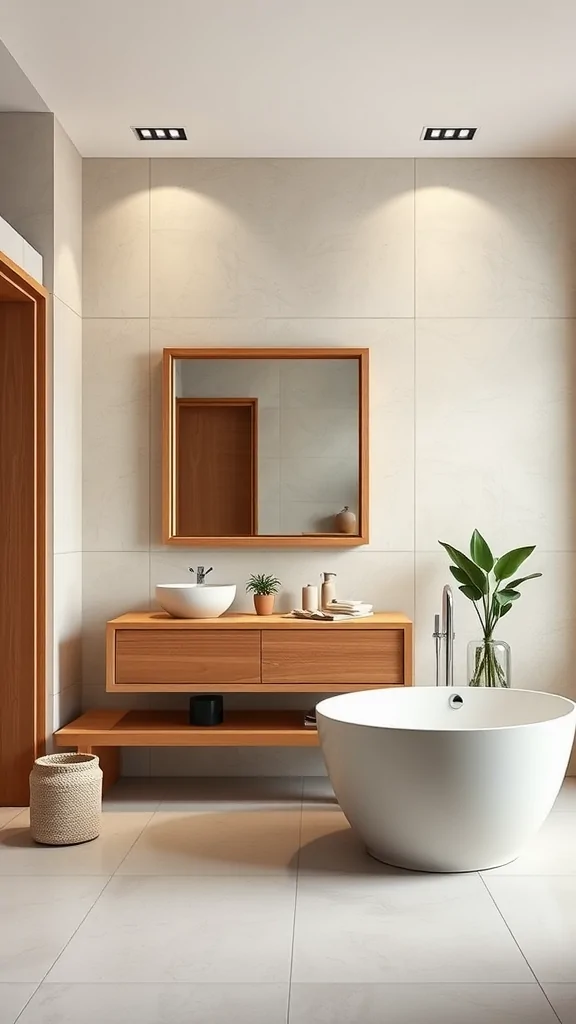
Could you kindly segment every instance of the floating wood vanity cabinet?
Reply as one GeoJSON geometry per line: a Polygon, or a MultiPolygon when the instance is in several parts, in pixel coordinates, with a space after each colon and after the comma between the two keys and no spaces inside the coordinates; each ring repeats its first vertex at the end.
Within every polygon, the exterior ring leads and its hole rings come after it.
{"type": "Polygon", "coordinates": [[[174,619],[163,613],[128,613],[107,623],[107,690],[115,692],[190,692],[215,689],[221,692],[333,692],[385,686],[412,685],[412,622],[400,613],[378,613],[371,617],[350,622],[321,623],[294,619],[279,615],[262,617],[246,614],[233,614],[214,619],[174,619]]]}

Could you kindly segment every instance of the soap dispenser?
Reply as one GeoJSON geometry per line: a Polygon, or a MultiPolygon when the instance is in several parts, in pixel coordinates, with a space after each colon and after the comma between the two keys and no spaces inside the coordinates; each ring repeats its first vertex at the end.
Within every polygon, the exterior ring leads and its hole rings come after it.
{"type": "Polygon", "coordinates": [[[332,602],[336,600],[336,592],[334,580],[337,574],[330,572],[322,573],[323,580],[321,590],[321,609],[327,609],[332,602]]]}

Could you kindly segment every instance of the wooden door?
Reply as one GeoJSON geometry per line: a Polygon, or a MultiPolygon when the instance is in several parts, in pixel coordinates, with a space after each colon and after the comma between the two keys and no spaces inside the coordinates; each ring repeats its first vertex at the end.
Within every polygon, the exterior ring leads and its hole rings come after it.
{"type": "Polygon", "coordinates": [[[176,403],[176,476],[177,534],[190,537],[218,536],[222,537],[249,536],[257,533],[257,399],[178,399],[176,403]]]}
{"type": "Polygon", "coordinates": [[[44,477],[45,409],[44,379],[45,299],[43,290],[0,254],[0,805],[24,805],[28,803],[28,777],[33,761],[43,750],[45,735],[45,481],[44,477]]]}

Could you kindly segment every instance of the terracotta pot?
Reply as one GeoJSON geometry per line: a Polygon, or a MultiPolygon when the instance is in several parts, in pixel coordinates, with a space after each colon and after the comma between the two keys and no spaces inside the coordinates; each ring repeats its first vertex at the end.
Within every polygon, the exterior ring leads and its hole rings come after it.
{"type": "Polygon", "coordinates": [[[257,615],[269,615],[273,613],[275,597],[274,593],[269,595],[254,595],[254,604],[257,615]]]}
{"type": "Polygon", "coordinates": [[[346,534],[352,534],[356,533],[357,529],[356,517],[354,513],[350,511],[348,506],[345,506],[335,517],[335,524],[337,531],[346,534]]]}

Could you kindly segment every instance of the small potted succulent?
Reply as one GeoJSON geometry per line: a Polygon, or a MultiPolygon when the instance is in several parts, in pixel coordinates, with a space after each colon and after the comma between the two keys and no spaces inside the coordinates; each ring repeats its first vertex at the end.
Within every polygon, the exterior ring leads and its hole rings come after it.
{"type": "Polygon", "coordinates": [[[246,584],[246,592],[252,592],[254,599],[254,603],[256,614],[261,615],[269,615],[273,613],[275,596],[281,584],[279,580],[272,575],[260,574],[252,574],[246,584]]]}

